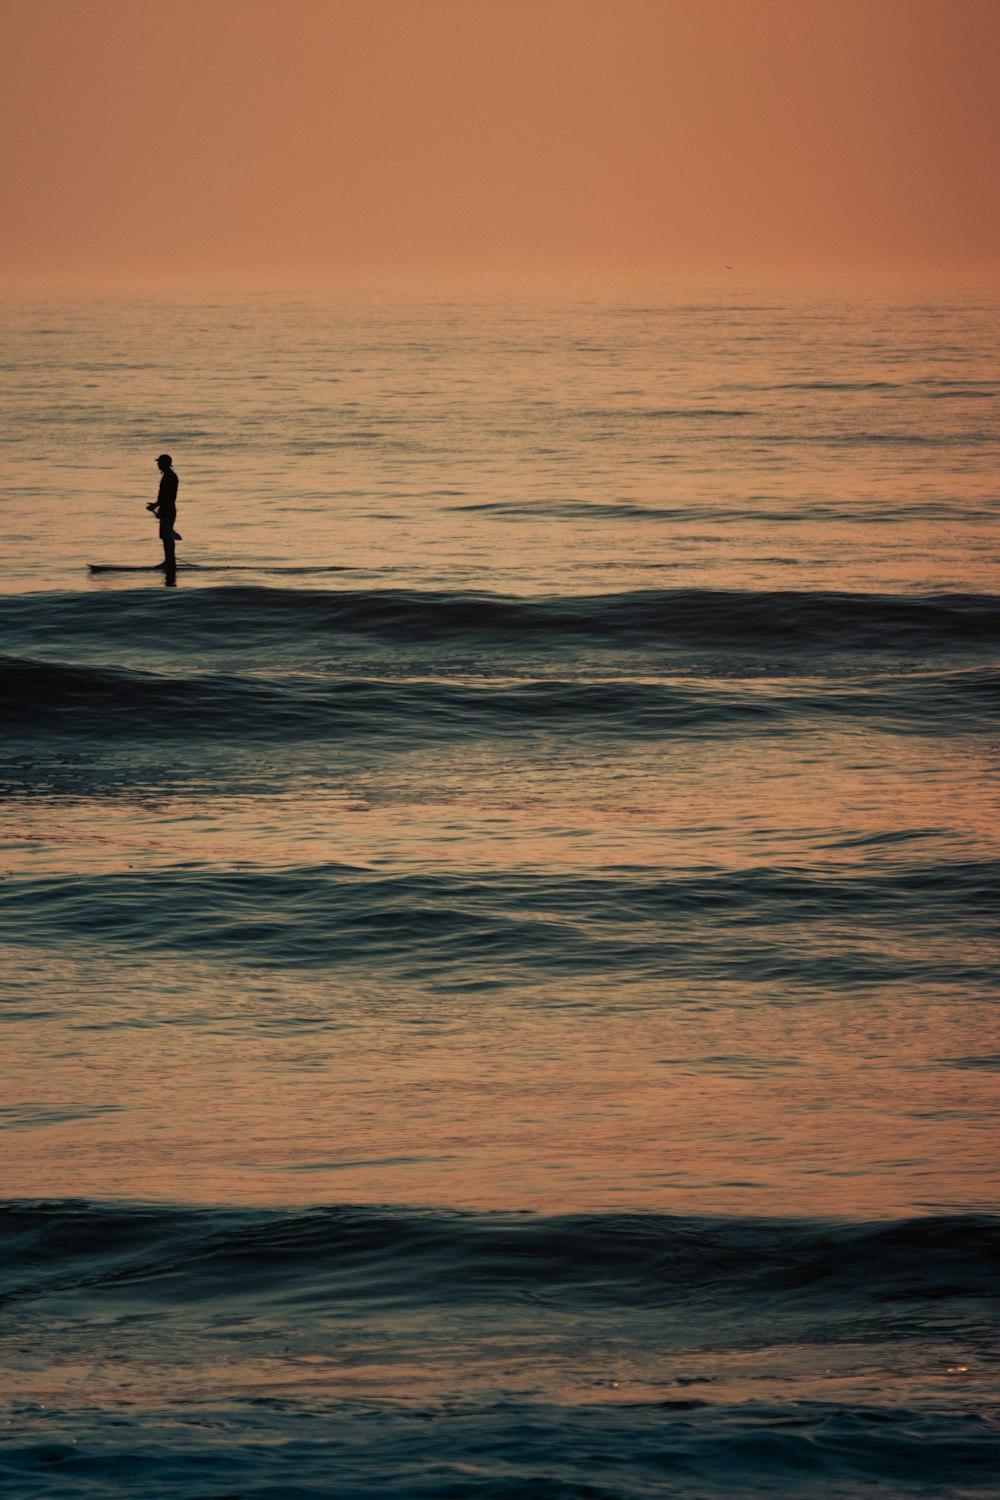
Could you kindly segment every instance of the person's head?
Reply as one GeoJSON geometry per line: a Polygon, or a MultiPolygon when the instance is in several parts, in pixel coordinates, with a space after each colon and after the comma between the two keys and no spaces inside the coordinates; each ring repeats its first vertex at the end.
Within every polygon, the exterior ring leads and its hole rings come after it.
{"type": "Polygon", "coordinates": [[[172,465],[172,457],[168,454],[161,454],[156,460],[158,466],[161,472],[165,473],[172,465]]]}

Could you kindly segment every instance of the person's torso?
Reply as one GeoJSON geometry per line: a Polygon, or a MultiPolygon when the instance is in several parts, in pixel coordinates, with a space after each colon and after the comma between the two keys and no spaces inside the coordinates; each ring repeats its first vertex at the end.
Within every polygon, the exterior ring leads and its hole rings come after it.
{"type": "Polygon", "coordinates": [[[175,512],[179,478],[171,468],[162,474],[158,492],[158,505],[162,514],[165,510],[175,512]]]}

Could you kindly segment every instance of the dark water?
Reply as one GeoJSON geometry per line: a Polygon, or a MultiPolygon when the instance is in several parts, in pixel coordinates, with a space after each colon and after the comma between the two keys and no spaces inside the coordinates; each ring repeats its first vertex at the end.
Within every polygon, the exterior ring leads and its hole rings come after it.
{"type": "Polygon", "coordinates": [[[997,1342],[997,731],[1000,598],[989,523],[995,504],[997,381],[983,303],[735,301],[662,307],[216,303],[161,309],[112,301],[9,308],[11,405],[0,627],[2,702],[0,1355],[5,1401],[0,1490],[13,1496],[341,1497],[982,1496],[995,1493],[1000,1451],[997,1342]],[[150,563],[141,492],[166,441],[180,468],[184,566],[172,588],[154,573],[86,573],[85,562],[150,563]],[[127,524],[121,453],[144,460],[127,524]],[[61,353],[31,332],[60,326],[61,353]]]}
{"type": "Polygon", "coordinates": [[[10,1027],[35,1080],[7,1113],[8,1139],[31,1141],[2,1220],[5,1356],[12,1400],[0,1471],[13,1494],[285,1495],[993,1494],[1000,1455],[995,1329],[1000,1229],[984,1198],[1000,1045],[988,1038],[999,864],[978,828],[943,828],[940,808],[902,828],[884,815],[915,763],[929,779],[992,749],[1000,604],[996,597],[658,593],[563,599],[218,587],[4,599],[5,788],[29,835],[17,871],[0,885],[10,1027]],[[806,820],[792,792],[776,859],[731,807],[719,858],[712,756],[785,766],[806,761],[829,806],[806,820]],[[352,846],[329,786],[346,780],[357,806],[408,806],[409,824],[352,846]],[[670,859],[664,809],[624,813],[646,782],[682,790],[691,826],[670,859]],[[880,769],[879,817],[844,825],[855,761],[880,769]],[[285,1208],[143,1206],[151,1189],[172,1198],[283,1200],[285,1208]],[[446,800],[447,785],[476,800],[471,814],[413,822],[413,807],[446,800]],[[531,809],[564,756],[572,807],[531,809]],[[501,828],[484,852],[481,802],[499,787],[501,828]],[[650,857],[646,821],[660,817],[661,856],[650,857]],[[56,1186],[48,1202],[30,1193],[34,1177],[56,1186]]]}
{"type": "Polygon", "coordinates": [[[522,1216],[336,1208],[294,1212],[186,1211],[64,1203],[12,1206],[2,1215],[4,1314],[24,1387],[14,1406],[0,1467],[15,1493],[213,1495],[643,1495],[901,1493],[967,1495],[995,1493],[1000,1427],[975,1401],[981,1371],[996,1361],[984,1315],[996,1297],[1000,1230],[994,1218],[965,1216],[876,1224],[628,1215],[522,1216]],[[86,1371],[84,1409],[63,1409],[65,1387],[86,1371]]]}

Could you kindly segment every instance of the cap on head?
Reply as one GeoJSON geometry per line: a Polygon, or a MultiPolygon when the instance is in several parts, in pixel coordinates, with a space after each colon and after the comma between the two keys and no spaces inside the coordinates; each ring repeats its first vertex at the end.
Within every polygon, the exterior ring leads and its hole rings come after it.
{"type": "Polygon", "coordinates": [[[168,454],[165,453],[158,456],[156,460],[158,465],[172,466],[172,457],[168,454]]]}

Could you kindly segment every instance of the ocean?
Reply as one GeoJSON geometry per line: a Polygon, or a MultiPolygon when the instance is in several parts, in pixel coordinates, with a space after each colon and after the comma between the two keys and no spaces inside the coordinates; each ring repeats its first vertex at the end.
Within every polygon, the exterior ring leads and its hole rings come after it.
{"type": "Polygon", "coordinates": [[[4,297],[0,624],[3,675],[0,1103],[0,1492],[15,1498],[135,1496],[191,1500],[636,1500],[640,1497],[977,1497],[995,1493],[1000,1465],[997,962],[1000,366],[997,296],[977,286],[750,287],[733,280],[700,287],[15,294],[4,297]],[[156,571],[156,456],[167,450],[180,477],[177,578],[156,571]]]}

